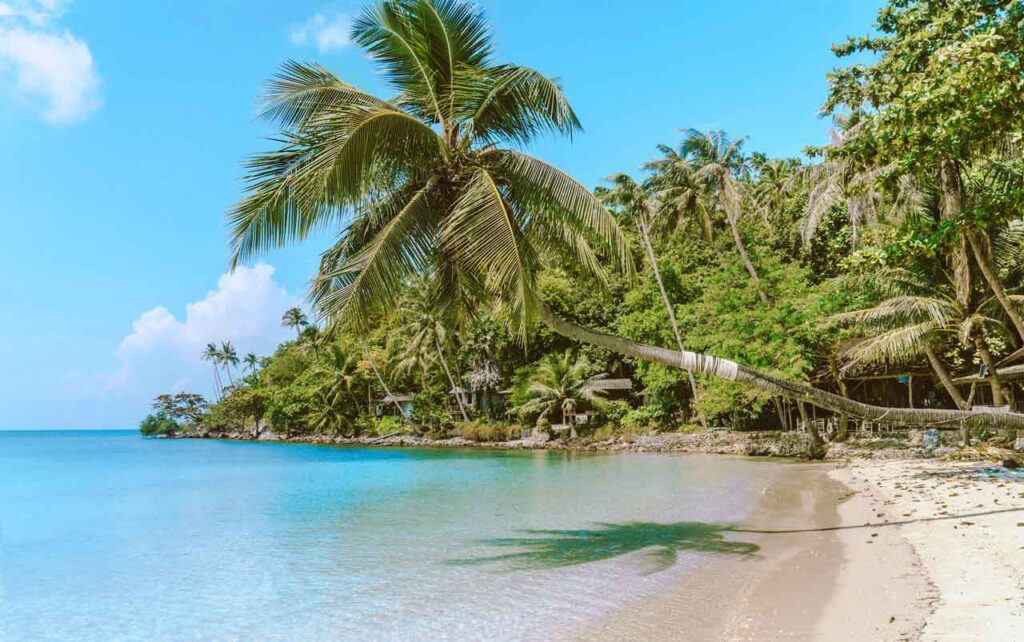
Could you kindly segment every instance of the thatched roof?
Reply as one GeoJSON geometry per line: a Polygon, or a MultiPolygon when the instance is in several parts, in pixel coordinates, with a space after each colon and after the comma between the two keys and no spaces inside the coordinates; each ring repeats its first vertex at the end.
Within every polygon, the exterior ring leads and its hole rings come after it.
{"type": "Polygon", "coordinates": [[[619,390],[631,390],[633,386],[630,378],[619,378],[617,379],[598,379],[585,384],[584,388],[590,390],[600,390],[604,391],[619,390]]]}

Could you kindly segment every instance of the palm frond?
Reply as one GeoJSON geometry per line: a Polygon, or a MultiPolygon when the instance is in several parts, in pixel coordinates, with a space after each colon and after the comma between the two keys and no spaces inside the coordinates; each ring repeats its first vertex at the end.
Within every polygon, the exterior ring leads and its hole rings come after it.
{"type": "Polygon", "coordinates": [[[524,214],[547,222],[547,228],[552,230],[556,217],[561,223],[585,238],[592,235],[601,247],[629,278],[633,272],[632,256],[626,239],[615,220],[594,195],[571,177],[554,167],[529,155],[514,151],[504,150],[490,152],[484,155],[495,159],[502,182],[507,185],[508,197],[524,214]]]}
{"type": "Polygon", "coordinates": [[[291,60],[286,62],[276,76],[269,82],[266,90],[260,101],[260,116],[287,129],[300,128],[303,124],[311,122],[325,114],[353,109],[380,108],[392,108],[389,103],[356,88],[342,81],[321,65],[313,63],[302,63],[291,60]]]}
{"type": "Polygon", "coordinates": [[[923,352],[925,343],[936,328],[932,321],[905,326],[887,331],[856,344],[841,355],[850,362],[843,369],[847,369],[856,364],[903,364],[918,358],[923,352]]]}
{"type": "Polygon", "coordinates": [[[530,68],[516,65],[505,65],[488,71],[477,81],[471,119],[474,137],[483,142],[492,143],[504,140],[526,145],[539,135],[549,132],[570,136],[582,129],[580,122],[557,82],[530,68]]]}
{"type": "Polygon", "coordinates": [[[521,230],[493,177],[486,170],[478,169],[464,185],[452,207],[451,215],[445,220],[440,232],[439,245],[442,251],[456,262],[483,276],[487,291],[498,293],[510,301],[517,312],[516,334],[525,339],[528,320],[531,316],[533,280],[536,265],[527,245],[521,238],[521,230]]]}
{"type": "Polygon", "coordinates": [[[232,249],[232,265],[271,249],[305,239],[310,232],[340,218],[346,207],[355,206],[375,192],[392,188],[399,176],[429,165],[444,154],[440,139],[432,129],[404,112],[389,107],[361,109],[323,118],[318,125],[326,133],[293,136],[278,150],[256,156],[248,162],[248,195],[231,210],[228,217],[232,249]]]}
{"type": "Polygon", "coordinates": [[[899,296],[882,302],[871,308],[840,313],[830,317],[832,322],[840,325],[859,324],[874,324],[917,319],[927,319],[938,326],[949,325],[956,315],[956,309],[947,301],[927,297],[913,296],[899,296]]]}
{"type": "Polygon", "coordinates": [[[415,195],[396,216],[383,227],[365,246],[350,254],[345,262],[331,266],[317,274],[312,287],[313,302],[321,315],[336,321],[342,318],[350,318],[357,323],[372,321],[376,313],[393,308],[399,297],[404,280],[409,276],[422,272],[429,260],[433,245],[435,213],[430,204],[432,184],[428,184],[415,195]]]}

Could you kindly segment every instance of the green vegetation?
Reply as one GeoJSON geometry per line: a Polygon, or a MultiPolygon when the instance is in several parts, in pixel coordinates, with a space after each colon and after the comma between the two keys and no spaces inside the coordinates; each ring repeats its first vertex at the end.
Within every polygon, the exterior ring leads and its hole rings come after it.
{"type": "Polygon", "coordinates": [[[987,365],[990,405],[1002,406],[1020,395],[996,370],[1024,354],[1021,279],[1024,262],[1024,70],[1024,4],[997,0],[893,0],[879,12],[878,35],[836,46],[838,56],[865,52],[867,61],[832,72],[826,110],[836,122],[832,144],[809,150],[810,160],[766,157],[723,132],[684,130],[680,140],[659,146],[640,174],[618,173],[592,192],[558,169],[521,151],[541,134],[573,135],[581,125],[558,84],[535,70],[494,61],[490,31],[477,6],[455,0],[386,0],[369,6],[354,24],[352,39],[377,62],[395,95],[384,100],[349,85],[321,66],[289,62],[269,85],[262,114],[280,129],[281,147],[249,159],[248,194],[229,213],[234,263],[301,240],[328,224],[344,230],[324,254],[309,297],[323,328],[295,308],[283,317],[297,335],[264,360],[245,358],[248,374],[233,378],[238,359],[228,344],[207,347],[220,399],[197,422],[212,430],[256,430],[264,424],[283,434],[377,435],[409,432],[483,439],[520,432],[499,422],[513,417],[531,426],[565,422],[575,436],[575,414],[591,409],[598,434],[715,426],[789,428],[791,408],[806,418],[809,403],[840,419],[840,439],[851,419],[951,429],[1000,428],[1005,439],[1024,426],[1024,414],[975,411],[977,396],[951,380],[987,365]],[[939,396],[927,408],[883,407],[860,402],[846,382],[855,372],[932,371],[939,396]],[[631,379],[644,394],[604,404],[586,383],[599,375],[631,379]]]}

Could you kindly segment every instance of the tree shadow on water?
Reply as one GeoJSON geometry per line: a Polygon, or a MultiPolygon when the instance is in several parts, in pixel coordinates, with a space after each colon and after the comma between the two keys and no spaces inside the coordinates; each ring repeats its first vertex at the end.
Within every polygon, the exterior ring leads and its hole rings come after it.
{"type": "Polygon", "coordinates": [[[606,560],[644,550],[648,559],[653,565],[650,573],[666,570],[676,563],[679,553],[686,551],[732,555],[752,555],[760,549],[757,545],[747,542],[727,540],[724,534],[734,531],[733,527],[699,522],[655,523],[649,522],[631,522],[619,524],[600,523],[591,529],[567,530],[527,530],[525,536],[484,540],[480,543],[497,547],[519,549],[513,552],[490,556],[450,561],[454,565],[502,564],[509,570],[547,569],[565,567],[606,560]]]}

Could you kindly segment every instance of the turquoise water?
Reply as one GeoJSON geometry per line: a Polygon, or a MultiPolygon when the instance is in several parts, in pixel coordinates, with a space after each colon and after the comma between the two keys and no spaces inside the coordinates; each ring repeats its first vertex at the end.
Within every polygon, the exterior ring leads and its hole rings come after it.
{"type": "Polygon", "coordinates": [[[461,639],[545,639],[566,635],[664,589],[720,555],[741,554],[710,525],[743,520],[778,466],[726,458],[656,455],[345,448],[188,440],[147,440],[126,432],[0,432],[0,635],[10,640],[461,639]]]}

